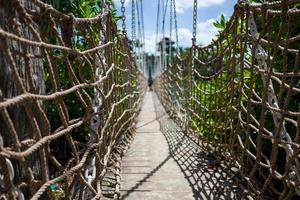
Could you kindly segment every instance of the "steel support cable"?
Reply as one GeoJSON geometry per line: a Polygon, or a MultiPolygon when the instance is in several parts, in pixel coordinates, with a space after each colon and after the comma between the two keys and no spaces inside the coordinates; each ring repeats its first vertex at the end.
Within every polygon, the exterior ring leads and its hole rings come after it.
{"type": "Polygon", "coordinates": [[[141,64],[143,69],[143,73],[146,74],[145,57],[145,32],[144,19],[144,15],[143,0],[140,0],[140,7],[139,5],[140,13],[140,29],[141,45],[141,63],[143,64],[141,64]]]}
{"type": "Polygon", "coordinates": [[[168,0],[166,0],[166,2],[163,0],[162,1],[162,18],[163,16],[162,21],[162,41],[161,39],[162,45],[161,43],[162,47],[161,46],[162,50],[162,63],[163,71],[166,70],[166,48],[165,31],[165,24],[166,16],[168,5],[168,0]]]}
{"type": "Polygon", "coordinates": [[[140,4],[141,16],[141,25],[142,33],[143,45],[145,42],[145,31],[144,16],[144,11],[143,0],[140,0],[140,4]]]}
{"type": "Polygon", "coordinates": [[[145,34],[144,27],[145,29],[144,22],[144,11],[143,0],[140,0],[141,17],[142,31],[142,36],[145,41],[145,34]]]}
{"type": "Polygon", "coordinates": [[[165,36],[165,27],[164,16],[165,4],[165,0],[162,0],[162,6],[161,10],[162,18],[162,28],[161,30],[162,34],[160,38],[160,64],[162,72],[163,74],[164,70],[164,63],[165,65],[164,60],[164,42],[163,40],[165,36]]]}
{"type": "MultiPolygon", "coordinates": [[[[160,46],[161,50],[161,54],[162,58],[161,60],[162,66],[162,73],[170,74],[169,73],[171,72],[166,68],[167,66],[167,57],[166,53],[167,53],[166,45],[165,28],[166,17],[168,6],[169,5],[168,0],[164,1],[164,0],[162,2],[162,37],[160,46]]],[[[170,92],[171,91],[173,91],[170,84],[172,83],[168,82],[161,87],[163,87],[170,92]]],[[[173,103],[171,96],[172,95],[168,95],[167,98],[170,100],[167,102],[173,103]]]]}
{"type": "Polygon", "coordinates": [[[176,45],[176,50],[178,56],[179,54],[179,45],[178,32],[178,28],[177,15],[176,0],[173,0],[173,4],[174,20],[175,29],[176,45]]]}
{"type": "Polygon", "coordinates": [[[172,12],[173,6],[173,0],[170,0],[170,25],[169,23],[170,37],[169,50],[168,54],[169,52],[169,64],[171,64],[172,60],[172,33],[173,17],[173,10],[172,12]]]}
{"type": "MultiPolygon", "coordinates": [[[[155,51],[160,51],[160,48],[158,44],[159,36],[159,26],[160,10],[160,2],[161,0],[156,1],[158,2],[157,7],[156,25],[156,34],[155,43],[155,47],[154,51],[157,52],[155,51]]],[[[156,72],[157,74],[160,69],[157,69],[157,68],[160,63],[159,64],[160,60],[160,53],[159,56],[155,56],[155,64],[156,68],[156,72]]]]}
{"type": "MultiPolygon", "coordinates": [[[[173,0],[170,0],[170,6],[169,10],[170,14],[169,22],[169,31],[170,31],[168,48],[169,48],[168,56],[169,56],[167,67],[167,71],[171,70],[171,71],[176,69],[175,68],[173,69],[170,68],[172,62],[173,50],[172,32],[173,26],[173,0]]],[[[177,97],[176,88],[176,84],[169,83],[172,90],[170,91],[174,91],[171,93],[173,93],[171,97],[174,109],[175,108],[179,108],[181,107],[177,104],[178,102],[177,100],[176,102],[177,97]]],[[[178,74],[174,71],[173,74],[175,75],[178,74]]],[[[176,82],[176,80],[173,81],[176,82]]]]}
{"type": "Polygon", "coordinates": [[[169,0],[165,0],[167,1],[163,1],[163,7],[162,14],[163,18],[162,23],[162,31],[166,30],[165,29],[165,22],[166,18],[167,10],[169,4],[168,3],[169,0]]]}
{"type": "Polygon", "coordinates": [[[140,0],[140,4],[141,16],[141,29],[142,35],[141,33],[142,37],[142,63],[144,71],[145,76],[146,74],[146,59],[145,55],[146,57],[145,50],[145,33],[144,18],[143,0],[140,0]]]}
{"type": "Polygon", "coordinates": [[[132,0],[132,11],[131,16],[132,14],[131,29],[132,33],[131,36],[132,44],[133,52],[135,53],[136,33],[136,28],[135,13],[135,0],[132,0]]]}
{"type": "MultiPolygon", "coordinates": [[[[176,50],[175,61],[176,62],[176,59],[179,59],[179,47],[178,30],[177,15],[176,0],[172,0],[173,2],[173,9],[171,8],[172,9],[174,13],[174,17],[175,33],[176,50]]],[[[177,112],[181,112],[180,111],[183,106],[182,107],[184,100],[181,98],[185,95],[178,95],[177,106],[178,104],[179,111],[177,112]]],[[[179,81],[181,81],[183,80],[182,67],[183,67],[181,64],[179,68],[177,64],[176,65],[177,70],[178,68],[178,75],[179,81]]],[[[184,91],[180,90],[181,94],[184,91]]],[[[176,83],[178,83],[177,80],[176,83]]]]}
{"type": "Polygon", "coordinates": [[[137,19],[138,31],[137,42],[138,48],[137,46],[138,52],[138,57],[137,55],[138,64],[140,68],[140,72],[141,70],[144,74],[144,71],[141,60],[142,60],[141,44],[142,40],[141,23],[140,9],[139,2],[140,1],[136,0],[136,7],[137,19]]]}

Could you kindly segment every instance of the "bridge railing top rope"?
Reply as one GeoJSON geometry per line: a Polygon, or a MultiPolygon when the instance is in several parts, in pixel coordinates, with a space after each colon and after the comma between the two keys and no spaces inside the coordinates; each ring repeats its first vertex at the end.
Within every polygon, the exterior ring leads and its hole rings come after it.
{"type": "Polygon", "coordinates": [[[300,192],[300,165],[299,161],[300,133],[300,82],[299,68],[300,62],[300,17],[299,0],[283,0],[257,4],[250,4],[245,1],[241,1],[235,6],[234,13],[228,21],[225,28],[219,35],[217,39],[205,47],[194,45],[185,58],[177,57],[160,76],[156,81],[156,89],[164,105],[177,122],[198,142],[205,146],[209,152],[215,152],[218,156],[219,163],[236,164],[239,168],[238,174],[244,179],[238,180],[240,184],[247,185],[249,190],[258,198],[283,199],[296,199],[300,192]]]}
{"type": "Polygon", "coordinates": [[[38,199],[42,197],[49,199],[62,198],[99,199],[104,196],[110,198],[118,198],[120,190],[120,157],[126,149],[134,133],[135,120],[145,85],[137,80],[144,80],[132,58],[127,38],[117,33],[117,28],[107,2],[103,0],[103,12],[94,18],[77,18],[71,15],[66,15],[39,0],[13,0],[0,2],[0,128],[0,199],[38,199]]]}

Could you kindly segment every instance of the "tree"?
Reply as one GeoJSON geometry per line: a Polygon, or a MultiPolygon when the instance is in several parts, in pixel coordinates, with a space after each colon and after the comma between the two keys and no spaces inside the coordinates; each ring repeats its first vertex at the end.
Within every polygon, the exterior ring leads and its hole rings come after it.
{"type": "MultiPolygon", "coordinates": [[[[1,70],[0,77],[0,100],[12,98],[23,93],[23,91],[14,76],[14,67],[8,55],[11,54],[22,85],[26,91],[36,94],[45,94],[45,86],[43,78],[43,63],[41,59],[29,59],[28,54],[37,55],[42,54],[39,48],[26,46],[20,43],[14,42],[10,40],[1,38],[0,61],[1,70]]],[[[23,145],[19,142],[33,139],[37,140],[41,137],[40,133],[45,133],[45,127],[41,126],[43,119],[41,111],[41,103],[35,100],[22,104],[1,110],[0,122],[0,133],[3,139],[4,146],[12,146],[16,151],[21,149],[23,145]]],[[[25,196],[30,196],[29,193],[33,194],[36,183],[32,180],[48,180],[47,172],[48,174],[47,166],[40,166],[44,163],[46,149],[42,148],[37,153],[24,160],[13,161],[15,176],[14,182],[18,184],[23,180],[32,181],[24,191],[29,191],[25,196]]],[[[0,26],[3,30],[24,38],[31,40],[36,40],[31,30],[26,22],[27,19],[21,19],[22,15],[11,5],[12,1],[2,1],[2,9],[0,9],[0,26]],[[11,20],[17,20],[21,25],[16,29],[16,24],[11,20]]],[[[30,9],[34,9],[34,5],[30,1],[20,0],[19,3],[24,7],[30,9]]],[[[34,28],[39,28],[34,24],[32,24],[34,28]]]]}

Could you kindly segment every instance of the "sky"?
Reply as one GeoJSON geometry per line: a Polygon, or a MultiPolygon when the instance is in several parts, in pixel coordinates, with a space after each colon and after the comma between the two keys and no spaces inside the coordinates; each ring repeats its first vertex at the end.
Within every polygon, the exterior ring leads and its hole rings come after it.
{"type": "MultiPolygon", "coordinates": [[[[213,22],[215,22],[223,13],[227,19],[231,16],[233,12],[234,6],[238,0],[198,0],[198,4],[197,31],[197,44],[205,45],[210,43],[217,33],[217,29],[213,26],[213,22]]],[[[193,0],[176,0],[178,27],[179,42],[179,46],[187,47],[191,45],[192,31],[193,0]]],[[[143,0],[144,13],[145,35],[145,47],[147,52],[155,52],[156,27],[156,21],[158,0],[143,0]]],[[[125,0],[126,16],[126,21],[128,36],[131,37],[131,0],[125,0]]],[[[169,9],[166,16],[166,36],[169,36],[169,17],[169,9]]],[[[121,15],[120,10],[120,0],[115,0],[115,3],[117,10],[118,15],[121,15]]],[[[162,16],[160,22],[160,30],[162,26],[162,16]]],[[[174,33],[172,39],[175,40],[174,33]]],[[[165,2],[168,0],[164,0],[165,2]]]]}

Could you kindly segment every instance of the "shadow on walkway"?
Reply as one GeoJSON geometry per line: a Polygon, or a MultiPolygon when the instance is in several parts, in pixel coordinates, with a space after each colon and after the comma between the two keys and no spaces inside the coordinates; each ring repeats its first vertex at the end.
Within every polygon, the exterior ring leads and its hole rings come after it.
{"type": "Polygon", "coordinates": [[[153,96],[157,115],[164,116],[158,119],[161,127],[161,131],[164,135],[167,141],[169,147],[170,155],[178,165],[183,173],[193,191],[193,196],[195,200],[215,200],[224,199],[228,200],[237,199],[253,199],[247,196],[247,193],[239,188],[230,177],[232,177],[235,172],[231,169],[226,168],[221,164],[217,166],[211,165],[215,161],[213,156],[208,155],[204,150],[187,137],[175,123],[167,115],[163,115],[165,111],[155,94],[153,96]]]}
{"type": "Polygon", "coordinates": [[[131,151],[127,152],[127,160],[123,166],[124,183],[122,191],[121,199],[133,200],[138,199],[155,200],[159,199],[164,200],[174,199],[195,200],[217,200],[221,199],[230,200],[234,199],[239,200],[252,198],[247,196],[246,192],[238,187],[231,177],[234,177],[235,171],[231,168],[226,168],[222,163],[218,165],[211,165],[216,161],[214,157],[208,154],[181,131],[181,130],[166,113],[155,93],[149,93],[147,98],[153,98],[148,103],[154,102],[154,107],[148,106],[156,114],[155,119],[150,120],[140,124],[139,129],[146,126],[151,126],[151,123],[158,121],[160,127],[160,131],[148,129],[144,132],[140,130],[132,147],[131,151]]]}
{"type": "Polygon", "coordinates": [[[121,196],[121,200],[129,199],[127,198],[131,195],[130,194],[134,192],[145,183],[166,163],[171,157],[170,154],[169,156],[165,158],[162,162],[151,171],[148,173],[147,174],[144,178],[140,180],[131,188],[129,189],[131,190],[126,191],[126,193],[121,196]]]}

